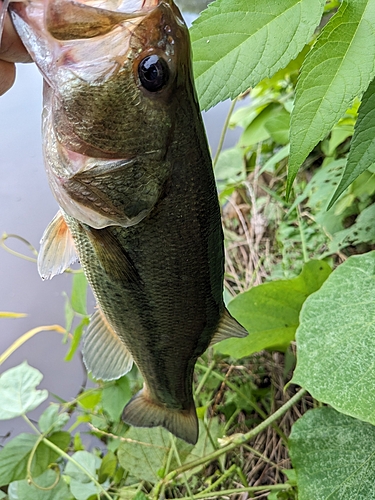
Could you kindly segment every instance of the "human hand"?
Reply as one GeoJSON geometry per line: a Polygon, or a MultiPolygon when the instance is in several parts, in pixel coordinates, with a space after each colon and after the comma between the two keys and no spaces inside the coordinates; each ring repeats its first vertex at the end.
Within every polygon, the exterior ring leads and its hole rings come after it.
{"type": "Polygon", "coordinates": [[[15,78],[15,62],[30,62],[31,59],[16,32],[10,19],[8,14],[6,14],[3,33],[0,46],[0,96],[10,89],[14,82],[15,78]]]}

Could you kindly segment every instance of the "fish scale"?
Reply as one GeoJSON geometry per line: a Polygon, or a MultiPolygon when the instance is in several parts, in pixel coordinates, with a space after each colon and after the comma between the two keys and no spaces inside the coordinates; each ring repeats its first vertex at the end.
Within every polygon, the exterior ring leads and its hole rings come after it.
{"type": "Polygon", "coordinates": [[[46,0],[20,0],[10,6],[16,28],[45,77],[43,132],[46,169],[51,188],[60,206],[60,211],[43,234],[37,268],[44,279],[63,271],[78,257],[97,300],[97,306],[84,337],[83,356],[85,364],[94,377],[105,380],[116,379],[128,372],[134,360],[144,378],[144,388],[125,405],[122,418],[129,425],[145,427],[161,426],[190,443],[197,443],[198,423],[192,391],[194,367],[197,359],[213,343],[230,336],[244,337],[247,333],[230,315],[223,304],[224,250],[220,211],[208,146],[193,83],[189,36],[179,10],[171,0],[143,0],[141,12],[125,13],[126,1],[121,1],[121,12],[110,2],[100,2],[109,9],[95,7],[94,1],[46,0]]]}

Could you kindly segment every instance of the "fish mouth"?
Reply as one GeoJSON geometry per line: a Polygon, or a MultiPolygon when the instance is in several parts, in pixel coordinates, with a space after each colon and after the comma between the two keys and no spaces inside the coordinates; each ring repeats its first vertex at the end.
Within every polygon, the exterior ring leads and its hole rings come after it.
{"type": "Polygon", "coordinates": [[[33,0],[32,9],[28,15],[30,0],[10,0],[11,10],[26,20],[30,15],[38,19],[37,23],[43,23],[43,18],[47,32],[57,40],[66,40],[87,39],[106,34],[116,26],[126,21],[131,21],[137,18],[142,18],[164,1],[169,4],[169,0],[33,0]]]}
{"type": "Polygon", "coordinates": [[[50,34],[57,40],[62,40],[85,39],[107,34],[111,30],[120,23],[145,16],[159,4],[159,0],[49,0],[46,12],[46,27],[50,34]]]}
{"type": "Polygon", "coordinates": [[[75,3],[78,3],[92,7],[110,11],[128,14],[134,13],[137,14],[142,14],[150,10],[151,10],[159,4],[159,0],[75,0],[75,3]]]}

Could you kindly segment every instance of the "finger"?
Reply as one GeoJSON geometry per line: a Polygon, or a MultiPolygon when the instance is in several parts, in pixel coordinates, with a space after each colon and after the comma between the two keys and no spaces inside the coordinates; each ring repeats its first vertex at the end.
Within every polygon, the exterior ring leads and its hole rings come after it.
{"type": "Polygon", "coordinates": [[[0,47],[0,59],[10,62],[30,62],[31,60],[30,56],[26,50],[15,30],[11,21],[8,14],[6,15],[3,34],[0,47]]]}
{"type": "Polygon", "coordinates": [[[14,82],[15,78],[15,64],[9,62],[3,61],[0,60],[0,95],[2,95],[7,91],[10,89],[14,82]]]}

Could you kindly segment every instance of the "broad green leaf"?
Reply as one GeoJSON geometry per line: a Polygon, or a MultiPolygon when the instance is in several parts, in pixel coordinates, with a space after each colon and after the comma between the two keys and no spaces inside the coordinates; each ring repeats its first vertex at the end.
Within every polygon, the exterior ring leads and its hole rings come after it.
{"type": "Polygon", "coordinates": [[[321,0],[255,0],[215,0],[193,24],[191,31],[192,45],[194,56],[194,64],[195,80],[202,109],[207,109],[225,99],[234,98],[249,88],[254,86],[266,77],[271,77],[275,72],[284,67],[297,56],[307,42],[309,42],[321,18],[325,1],[321,0]]]}
{"type": "Polygon", "coordinates": [[[69,420],[70,419],[69,414],[65,413],[59,413],[59,405],[55,404],[51,404],[42,414],[39,419],[38,423],[40,431],[44,433],[50,432],[53,430],[57,431],[62,429],[69,420]]]}
{"type": "Polygon", "coordinates": [[[273,113],[270,118],[266,121],[265,126],[266,130],[268,131],[273,141],[277,143],[282,145],[286,145],[289,141],[290,115],[290,113],[286,111],[283,106],[277,113],[273,113]]]}
{"type": "Polygon", "coordinates": [[[300,166],[314,146],[325,137],[333,126],[351,105],[354,98],[365,90],[375,75],[375,3],[371,0],[356,0],[354,1],[343,1],[338,11],[325,26],[312,49],[305,59],[296,88],[295,106],[292,112],[291,121],[290,141],[291,145],[287,189],[289,194],[294,179],[300,166]]]}
{"type": "MultiPolygon", "coordinates": [[[[70,433],[66,431],[56,431],[46,438],[50,441],[63,451],[66,451],[70,445],[71,437],[70,433]]],[[[59,454],[50,448],[46,444],[42,443],[38,446],[38,450],[43,448],[44,459],[47,464],[47,466],[55,462],[60,456],[59,454]]],[[[38,460],[41,465],[41,459],[37,459],[36,462],[38,462],[38,460]]]]}
{"type": "Polygon", "coordinates": [[[6,485],[13,481],[26,478],[26,473],[27,461],[32,450],[37,440],[37,435],[22,433],[17,436],[6,444],[0,451],[0,486],[6,485]]]}
{"type": "Polygon", "coordinates": [[[102,391],[99,389],[88,389],[88,390],[84,392],[79,396],[78,401],[79,405],[86,409],[93,410],[101,400],[102,396],[102,391]]]}
{"type": "Polygon", "coordinates": [[[238,145],[243,148],[247,148],[259,142],[269,139],[271,135],[269,131],[266,126],[268,122],[274,115],[279,113],[283,108],[280,104],[275,103],[271,103],[261,111],[247,127],[244,131],[239,140],[238,145]]]}
{"type": "MultiPolygon", "coordinates": [[[[164,477],[167,460],[171,446],[171,439],[175,439],[169,432],[159,426],[154,428],[132,428],[126,433],[125,437],[128,441],[122,443],[118,449],[117,455],[120,465],[132,475],[138,479],[147,481],[154,484],[164,477]]],[[[195,446],[190,445],[179,439],[175,440],[176,446],[181,463],[189,462],[201,457],[213,451],[218,438],[222,436],[222,430],[216,419],[212,419],[208,427],[210,435],[209,436],[203,422],[199,421],[199,439],[195,446]]],[[[172,470],[179,465],[174,453],[168,470],[172,470]]],[[[196,467],[194,470],[187,472],[187,476],[194,473],[200,469],[196,467]]]]}
{"type": "Polygon", "coordinates": [[[4,372],[0,377],[0,420],[5,420],[17,417],[23,415],[39,406],[48,396],[47,390],[36,390],[36,386],[41,382],[43,375],[36,369],[28,365],[27,362],[23,363],[4,372]]]}
{"type": "Polygon", "coordinates": [[[133,500],[148,500],[148,498],[143,492],[139,491],[138,491],[136,495],[134,496],[133,500]]]}
{"type": "Polygon", "coordinates": [[[220,342],[215,349],[220,352],[236,358],[241,358],[264,349],[285,350],[294,338],[299,322],[299,314],[302,306],[307,297],[318,290],[331,272],[329,265],[323,261],[312,260],[305,264],[300,275],[294,279],[276,281],[259,285],[239,295],[229,303],[228,308],[231,313],[248,331],[249,335],[244,339],[231,338],[220,342]]]}
{"type": "Polygon", "coordinates": [[[266,162],[262,167],[260,173],[264,172],[265,171],[273,171],[277,163],[278,163],[288,157],[290,148],[289,144],[281,148],[270,158],[266,162]]]}
{"type": "Polygon", "coordinates": [[[38,477],[33,477],[33,480],[39,487],[29,483],[27,480],[13,482],[9,485],[8,492],[9,500],[71,500],[73,498],[69,491],[68,486],[62,478],[58,479],[57,473],[52,470],[48,470],[38,477]],[[51,488],[54,484],[55,486],[51,488]]]}
{"type": "Polygon", "coordinates": [[[102,400],[103,408],[113,422],[118,422],[120,418],[125,405],[131,398],[132,394],[127,376],[125,376],[106,386],[105,385],[102,391],[102,400]]]}
{"type": "Polygon", "coordinates": [[[78,481],[82,483],[86,483],[91,482],[89,475],[97,479],[97,471],[101,464],[101,459],[95,455],[86,451],[78,451],[73,454],[71,458],[82,466],[87,472],[87,474],[77,467],[73,462],[69,461],[68,462],[65,469],[65,474],[71,477],[72,480],[78,481]]]}
{"type": "Polygon", "coordinates": [[[65,474],[70,476],[70,489],[74,496],[78,500],[87,500],[90,496],[99,494],[100,490],[90,478],[91,477],[97,480],[98,478],[97,470],[101,464],[101,459],[93,454],[86,451],[78,451],[72,455],[72,459],[79,463],[87,472],[87,475],[71,461],[68,462],[65,469],[65,474]]]}
{"type": "Polygon", "coordinates": [[[362,99],[362,103],[359,109],[359,115],[355,127],[354,135],[351,143],[351,147],[344,172],[340,182],[330,202],[329,206],[330,208],[350,184],[363,172],[375,162],[375,80],[373,80],[364,94],[362,99]]]}
{"type": "Polygon", "coordinates": [[[289,449],[293,465],[297,473],[298,495],[299,500],[340,500],[359,499],[368,500],[374,498],[375,456],[375,427],[337,412],[333,408],[323,407],[309,411],[293,425],[289,441],[289,449]]]}
{"type": "Polygon", "coordinates": [[[144,480],[154,484],[163,477],[163,471],[165,467],[168,453],[171,446],[171,436],[169,432],[159,426],[155,428],[132,428],[126,433],[125,437],[128,441],[122,443],[118,449],[117,455],[120,465],[133,476],[140,480],[144,480]]]}
{"type": "Polygon", "coordinates": [[[330,252],[333,253],[346,247],[363,243],[373,243],[375,240],[375,227],[374,223],[375,217],[375,204],[372,204],[361,212],[353,225],[334,234],[333,238],[329,245],[330,252]]]}
{"type": "Polygon", "coordinates": [[[99,483],[103,483],[107,478],[112,478],[115,474],[117,467],[117,458],[115,454],[111,451],[108,451],[106,455],[102,458],[102,460],[98,474],[99,482],[99,483]]]}
{"type": "MultiPolygon", "coordinates": [[[[6,485],[13,481],[25,479],[26,475],[27,463],[31,452],[37,440],[37,435],[23,433],[17,436],[5,445],[0,452],[0,486],[6,485]]],[[[34,455],[31,465],[31,472],[33,476],[37,476],[43,473],[49,465],[57,460],[58,454],[52,450],[44,443],[40,443],[34,455]]],[[[66,432],[55,432],[48,439],[60,448],[64,450],[68,447],[70,440],[70,434],[66,432]]]]}
{"type": "Polygon", "coordinates": [[[93,482],[83,483],[72,479],[70,482],[70,489],[76,500],[81,500],[94,499],[98,498],[98,496],[100,489],[93,482]]]}
{"type": "Polygon", "coordinates": [[[236,184],[246,179],[246,173],[243,148],[234,147],[222,151],[220,154],[214,170],[216,183],[220,192],[227,184],[236,184]]]}
{"type": "Polygon", "coordinates": [[[82,315],[87,315],[86,302],[87,289],[88,285],[87,280],[84,273],[80,272],[73,275],[73,281],[71,297],[71,304],[73,309],[78,313],[82,315]]]}
{"type": "Polygon", "coordinates": [[[375,424],[375,400],[370,396],[375,384],[375,362],[373,354],[375,350],[374,319],[375,315],[375,251],[365,254],[351,257],[337,268],[322,286],[319,291],[307,299],[301,312],[300,323],[296,336],[298,355],[297,364],[292,381],[306,388],[315,398],[332,406],[341,412],[375,424]]]}

